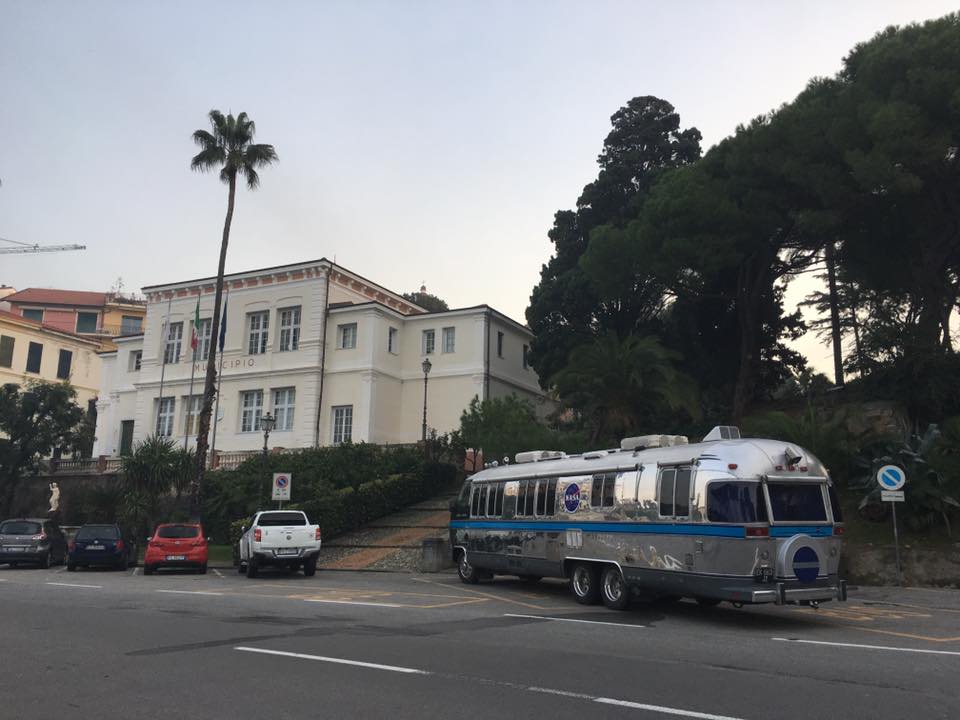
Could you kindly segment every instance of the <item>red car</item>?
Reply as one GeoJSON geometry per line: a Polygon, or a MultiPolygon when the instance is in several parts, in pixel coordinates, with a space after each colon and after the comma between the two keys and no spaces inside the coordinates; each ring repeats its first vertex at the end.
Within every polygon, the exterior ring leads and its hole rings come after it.
{"type": "Polygon", "coordinates": [[[151,575],[157,569],[163,567],[188,567],[197,568],[202,575],[207,572],[208,552],[208,540],[205,536],[201,525],[194,523],[168,523],[158,525],[153,537],[149,538],[144,560],[144,575],[151,575]]]}

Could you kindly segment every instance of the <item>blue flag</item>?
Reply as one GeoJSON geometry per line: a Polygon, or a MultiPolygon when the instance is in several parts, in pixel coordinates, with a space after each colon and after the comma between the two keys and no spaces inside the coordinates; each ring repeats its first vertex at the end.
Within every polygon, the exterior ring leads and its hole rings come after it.
{"type": "Polygon", "coordinates": [[[229,295],[229,293],[225,300],[222,312],[221,323],[219,334],[219,350],[222,354],[224,346],[226,330],[227,310],[229,295]]]}

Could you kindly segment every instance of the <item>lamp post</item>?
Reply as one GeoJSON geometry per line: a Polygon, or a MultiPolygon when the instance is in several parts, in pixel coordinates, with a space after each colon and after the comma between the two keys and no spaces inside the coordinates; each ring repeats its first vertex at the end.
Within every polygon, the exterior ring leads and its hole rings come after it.
{"type": "MultiPolygon", "coordinates": [[[[275,426],[277,419],[268,412],[261,417],[261,427],[264,432],[263,458],[264,468],[269,485],[271,481],[268,453],[268,441],[269,435],[275,426]]],[[[261,497],[261,507],[262,505],[262,495],[261,497]]]]}
{"type": "Polygon", "coordinates": [[[432,364],[428,357],[422,362],[422,368],[424,376],[424,399],[423,410],[422,433],[422,441],[425,442],[427,438],[427,390],[428,376],[432,367],[432,364]]]}

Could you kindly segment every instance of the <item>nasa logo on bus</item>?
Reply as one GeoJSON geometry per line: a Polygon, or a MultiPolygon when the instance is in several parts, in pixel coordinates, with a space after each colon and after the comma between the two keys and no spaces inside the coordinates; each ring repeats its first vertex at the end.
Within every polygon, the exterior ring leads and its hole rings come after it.
{"type": "Polygon", "coordinates": [[[793,557],[792,565],[795,576],[802,582],[814,582],[817,578],[819,574],[819,559],[816,552],[810,546],[803,546],[796,551],[793,557]]]}
{"type": "Polygon", "coordinates": [[[564,505],[567,511],[572,513],[579,509],[580,501],[580,487],[575,483],[568,485],[564,493],[564,505]]]}

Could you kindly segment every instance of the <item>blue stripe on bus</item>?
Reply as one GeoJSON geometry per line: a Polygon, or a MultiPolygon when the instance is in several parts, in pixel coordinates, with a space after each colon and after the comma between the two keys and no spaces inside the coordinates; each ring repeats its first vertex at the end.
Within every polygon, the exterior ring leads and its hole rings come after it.
{"type": "Polygon", "coordinates": [[[579,529],[585,531],[617,533],[699,535],[744,538],[745,534],[745,527],[698,524],[678,524],[631,522],[564,522],[548,521],[536,522],[514,521],[451,521],[450,527],[468,529],[474,528],[481,529],[552,531],[564,531],[568,529],[579,529]]]}
{"type": "Polygon", "coordinates": [[[799,534],[804,534],[816,537],[833,536],[833,527],[829,525],[824,526],[771,526],[770,531],[770,537],[788,537],[799,534]]]}

